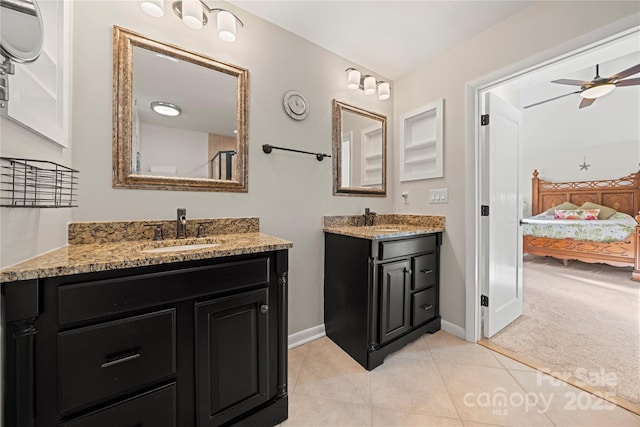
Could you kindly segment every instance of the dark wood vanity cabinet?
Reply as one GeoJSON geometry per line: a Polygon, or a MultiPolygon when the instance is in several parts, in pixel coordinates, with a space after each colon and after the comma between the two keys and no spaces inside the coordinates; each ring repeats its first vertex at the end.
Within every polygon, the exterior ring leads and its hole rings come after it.
{"type": "Polygon", "coordinates": [[[4,311],[5,382],[4,423],[6,427],[54,426],[75,427],[153,427],[241,425],[275,425],[287,419],[287,282],[288,254],[286,250],[263,253],[34,280],[2,284],[4,311]]]}
{"type": "Polygon", "coordinates": [[[383,363],[384,358],[426,332],[432,333],[440,329],[439,302],[439,250],[441,243],[441,233],[382,240],[372,240],[325,232],[325,263],[324,308],[326,334],[365,368],[371,370],[383,363]]]}

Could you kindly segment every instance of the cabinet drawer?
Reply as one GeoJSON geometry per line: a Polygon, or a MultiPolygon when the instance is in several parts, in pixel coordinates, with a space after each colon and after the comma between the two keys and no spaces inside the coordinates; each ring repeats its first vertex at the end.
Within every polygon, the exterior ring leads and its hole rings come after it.
{"type": "Polygon", "coordinates": [[[438,258],[436,253],[433,253],[419,256],[413,258],[412,263],[413,276],[412,289],[415,290],[419,290],[436,284],[438,277],[438,258]]]}
{"type": "Polygon", "coordinates": [[[436,315],[436,307],[437,303],[436,298],[436,287],[434,286],[425,290],[412,295],[413,324],[414,326],[424,322],[432,318],[436,315]]]}
{"type": "Polygon", "coordinates": [[[176,388],[174,383],[117,404],[62,424],[61,427],[129,427],[133,426],[142,427],[176,427],[176,388]]]}
{"type": "Polygon", "coordinates": [[[162,311],[63,332],[58,334],[59,411],[64,412],[125,392],[131,391],[160,379],[169,377],[175,374],[175,309],[162,311]]]}
{"type": "Polygon", "coordinates": [[[102,280],[90,281],[60,286],[58,292],[58,318],[61,325],[75,323],[140,309],[148,308],[162,304],[248,287],[268,284],[270,280],[270,257],[260,258],[156,273],[152,273],[102,280]]]}
{"type": "Polygon", "coordinates": [[[380,259],[386,259],[409,255],[416,253],[427,252],[436,250],[437,244],[437,239],[436,235],[429,235],[427,236],[400,240],[381,242],[380,245],[380,259]]]}

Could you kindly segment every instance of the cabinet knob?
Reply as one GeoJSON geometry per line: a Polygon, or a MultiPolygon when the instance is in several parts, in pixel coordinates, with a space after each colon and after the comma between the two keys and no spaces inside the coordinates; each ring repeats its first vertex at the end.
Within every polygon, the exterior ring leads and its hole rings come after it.
{"type": "Polygon", "coordinates": [[[264,304],[263,303],[260,307],[260,311],[262,314],[266,314],[267,313],[269,308],[268,305],[264,304]]]}
{"type": "Polygon", "coordinates": [[[412,270],[405,268],[404,271],[404,273],[408,274],[412,274],[412,270]]]}

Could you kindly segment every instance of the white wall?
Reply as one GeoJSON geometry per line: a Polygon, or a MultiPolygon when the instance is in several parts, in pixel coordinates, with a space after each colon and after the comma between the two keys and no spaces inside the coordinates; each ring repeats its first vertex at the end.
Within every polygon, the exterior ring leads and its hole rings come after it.
{"type": "MultiPolygon", "coordinates": [[[[473,99],[466,99],[467,85],[483,80],[488,82],[577,48],[620,30],[619,26],[601,28],[633,14],[632,24],[625,21],[624,26],[638,25],[639,5],[633,2],[538,2],[427,63],[395,82],[395,117],[442,97],[444,102],[444,178],[398,184],[397,171],[391,176],[393,201],[397,211],[446,215],[446,230],[442,248],[441,269],[441,312],[443,319],[461,327],[465,326],[465,292],[467,257],[473,254],[474,236],[466,233],[466,212],[474,206],[466,206],[467,194],[473,195],[475,156],[473,135],[467,132],[466,114],[473,99]],[[449,188],[449,203],[432,205],[427,202],[428,189],[449,188]],[[402,204],[400,193],[408,190],[410,203],[402,204]]],[[[394,146],[393,159],[398,159],[398,149],[394,146]]]]}
{"type": "Polygon", "coordinates": [[[262,153],[261,144],[270,144],[316,152],[332,153],[332,98],[393,117],[393,102],[382,102],[346,88],[344,70],[351,66],[361,67],[230,5],[224,5],[237,13],[246,25],[239,29],[237,42],[229,44],[220,41],[215,34],[215,25],[209,25],[199,32],[186,27],[169,11],[159,20],[141,12],[138,1],[91,1],[76,3],[74,11],[74,96],[73,157],[74,167],[83,172],[80,184],[79,208],[73,210],[76,221],[174,218],[177,207],[187,208],[187,218],[257,216],[263,232],[293,241],[294,247],[290,252],[289,333],[297,332],[323,323],[323,235],[321,229],[322,214],[362,214],[366,206],[379,213],[392,212],[391,198],[340,197],[332,196],[332,164],[329,158],[319,162],[312,156],[276,151],[268,155],[262,153]],[[249,190],[247,194],[112,189],[111,182],[112,25],[117,25],[165,42],[171,43],[249,69],[249,190]],[[305,121],[294,121],[285,114],[282,104],[283,93],[293,89],[304,94],[310,105],[310,114],[305,121]]]}

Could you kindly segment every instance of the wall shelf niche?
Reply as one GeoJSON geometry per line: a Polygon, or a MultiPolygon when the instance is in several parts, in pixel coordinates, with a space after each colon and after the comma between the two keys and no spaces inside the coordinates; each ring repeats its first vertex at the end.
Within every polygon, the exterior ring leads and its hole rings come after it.
{"type": "Polygon", "coordinates": [[[443,177],[443,128],[444,98],[400,115],[400,182],[443,177]]]}

